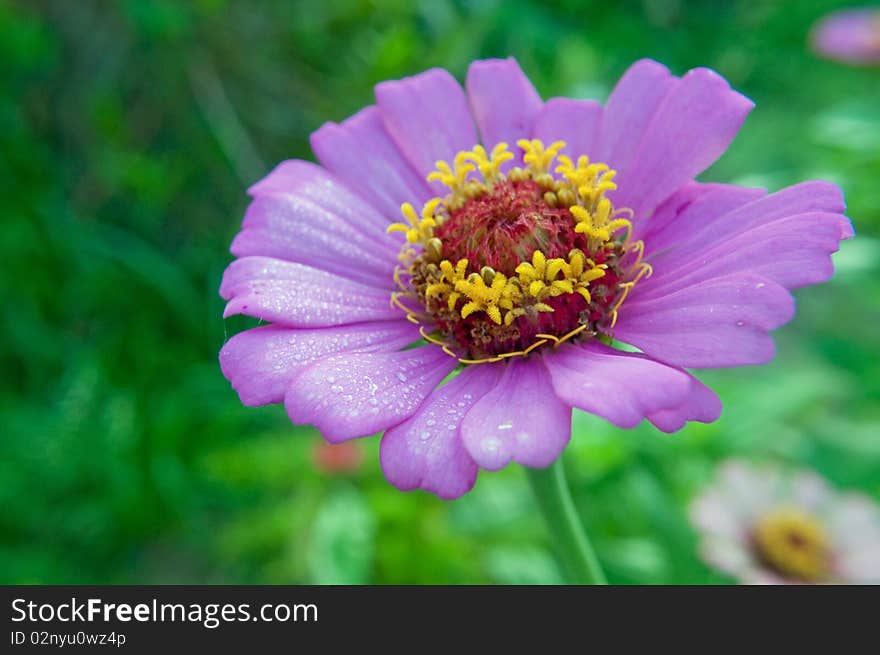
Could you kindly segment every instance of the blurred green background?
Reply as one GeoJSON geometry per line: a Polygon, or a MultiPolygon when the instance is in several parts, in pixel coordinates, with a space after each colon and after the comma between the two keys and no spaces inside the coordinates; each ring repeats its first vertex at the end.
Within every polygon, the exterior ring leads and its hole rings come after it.
{"type": "Polygon", "coordinates": [[[705,178],[777,188],[808,178],[827,178],[842,185],[859,236],[836,256],[839,272],[831,283],[798,291],[798,318],[778,333],[779,356],[771,366],[706,373],[726,405],[721,421],[665,436],[649,426],[625,432],[578,412],[566,463],[577,500],[612,582],[727,582],[700,562],[684,508],[721,459],[735,455],[816,469],[837,485],[880,496],[880,70],[850,68],[817,59],[806,44],[810,24],[838,2],[601,2],[498,0],[268,2],[155,0],[26,2],[0,2],[0,177],[2,181],[0,391],[0,583],[553,583],[562,579],[521,469],[481,475],[474,492],[451,504],[420,492],[403,494],[384,481],[378,465],[378,439],[362,439],[363,461],[353,472],[329,471],[314,462],[319,437],[312,429],[291,427],[281,407],[243,408],[219,370],[216,355],[227,336],[249,325],[244,319],[222,321],[218,284],[247,202],[245,188],[283,158],[309,157],[308,134],[326,120],[341,120],[372,100],[372,84],[442,65],[461,78],[472,58],[515,55],[542,94],[603,98],[631,61],[649,55],[680,73],[700,64],[715,68],[758,104],[736,142],[705,178]]]}

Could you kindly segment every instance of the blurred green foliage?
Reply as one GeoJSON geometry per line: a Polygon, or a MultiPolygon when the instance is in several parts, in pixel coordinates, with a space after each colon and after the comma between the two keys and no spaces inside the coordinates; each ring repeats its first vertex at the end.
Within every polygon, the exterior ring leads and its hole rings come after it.
{"type": "Polygon", "coordinates": [[[799,316],[778,334],[779,356],[770,367],[706,373],[726,404],[722,421],[667,437],[648,426],[625,432],[578,413],[567,465],[579,506],[613,582],[725,582],[697,559],[684,507],[720,460],[733,454],[815,468],[840,486],[880,495],[880,98],[880,70],[848,68],[817,59],[806,47],[811,22],[839,2],[577,2],[573,0],[489,0],[280,2],[144,0],[0,2],[0,161],[2,294],[0,488],[0,583],[556,583],[562,577],[519,469],[481,475],[474,492],[451,504],[422,493],[401,494],[385,482],[378,467],[377,440],[364,440],[365,461],[354,474],[323,474],[311,461],[319,437],[312,429],[291,427],[280,407],[245,409],[221,375],[215,357],[226,336],[249,325],[242,318],[223,322],[217,286],[247,201],[244,189],[282,158],[309,157],[308,134],[326,120],[340,120],[371,101],[372,84],[439,65],[460,76],[475,57],[515,55],[543,94],[604,98],[621,72],[639,56],[658,58],[679,73],[701,64],[715,68],[758,104],[731,150],[705,178],[776,187],[820,176],[843,185],[859,237],[836,256],[840,272],[831,283],[798,292],[799,316]]]}

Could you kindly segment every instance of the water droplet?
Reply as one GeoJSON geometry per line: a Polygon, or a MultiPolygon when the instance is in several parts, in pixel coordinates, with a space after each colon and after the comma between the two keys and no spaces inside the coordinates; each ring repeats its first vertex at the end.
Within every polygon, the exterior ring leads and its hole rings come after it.
{"type": "Polygon", "coordinates": [[[406,382],[407,380],[407,376],[402,372],[398,372],[397,374],[397,378],[402,382],[406,382]]]}
{"type": "Polygon", "coordinates": [[[508,420],[498,425],[497,428],[499,430],[507,430],[512,428],[513,426],[513,421],[512,419],[508,419],[508,420]]]}
{"type": "Polygon", "coordinates": [[[483,440],[482,444],[482,448],[484,452],[489,453],[493,453],[497,451],[501,444],[500,440],[494,437],[490,437],[483,440]]]}
{"type": "Polygon", "coordinates": [[[331,386],[331,390],[335,393],[340,393],[344,390],[342,386],[338,385],[333,385],[331,386]]]}

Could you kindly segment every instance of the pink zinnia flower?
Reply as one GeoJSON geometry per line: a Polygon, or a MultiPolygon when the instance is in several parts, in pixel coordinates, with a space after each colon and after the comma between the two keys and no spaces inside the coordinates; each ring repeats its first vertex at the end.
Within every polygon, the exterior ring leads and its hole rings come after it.
{"type": "Polygon", "coordinates": [[[832,13],[820,20],[813,29],[811,39],[813,47],[818,53],[831,59],[849,63],[862,64],[880,64],[880,8],[845,9],[832,13]]]}
{"type": "Polygon", "coordinates": [[[880,583],[880,508],[867,496],[855,493],[838,494],[817,474],[805,471],[788,474],[772,466],[754,466],[733,459],[720,467],[716,480],[701,493],[691,507],[692,521],[701,533],[701,554],[708,564],[748,584],[847,583],[880,583]]]}
{"type": "Polygon", "coordinates": [[[653,60],[638,61],[621,79],[606,104],[557,97],[543,102],[514,59],[473,62],[464,91],[448,72],[438,69],[376,86],[376,103],[340,124],[325,123],[310,140],[320,164],[287,160],[249,190],[254,199],[231,249],[238,258],[225,271],[220,294],[229,301],[224,315],[245,314],[272,323],[233,336],[220,353],[222,369],[247,406],[283,402],[293,423],[314,423],[332,443],[382,432],[381,463],[387,478],[401,490],[421,488],[450,499],[472,488],[479,468],[497,470],[512,461],[531,467],[548,467],[570,440],[572,407],[601,416],[620,428],[632,428],[645,419],[669,433],[691,421],[714,422],[722,410],[718,397],[685,369],[765,364],[775,353],[769,332],[793,318],[791,289],[828,280],[833,271],[830,255],[852,232],[838,187],[812,181],[769,194],[759,189],[693,181],[725,151],[753,104],[709,69],[695,69],[679,79],[653,60]],[[642,352],[616,349],[612,338],[642,352]]]}

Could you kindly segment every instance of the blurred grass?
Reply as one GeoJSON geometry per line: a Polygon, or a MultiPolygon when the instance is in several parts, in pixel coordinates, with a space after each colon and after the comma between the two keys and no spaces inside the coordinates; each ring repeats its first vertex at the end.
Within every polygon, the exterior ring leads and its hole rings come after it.
{"type": "Polygon", "coordinates": [[[290,426],[281,408],[243,409],[219,371],[215,356],[227,335],[248,326],[244,319],[222,321],[217,286],[247,201],[244,189],[282,158],[309,157],[308,134],[326,120],[340,120],[371,101],[373,83],[440,65],[461,77],[474,57],[515,55],[543,94],[602,97],[635,58],[652,56],[679,72],[701,64],[715,68],[758,104],[736,143],[706,178],[778,187],[815,176],[843,185],[859,237],[836,256],[840,271],[832,283],[798,292],[799,316],[779,333],[779,357],[768,367],[706,373],[726,404],[722,421],[667,437],[647,426],[626,433],[579,413],[568,459],[570,481],[613,582],[724,582],[698,561],[683,508],[719,460],[733,454],[813,467],[841,486],[880,496],[880,184],[880,70],[847,68],[817,59],[805,48],[811,22],[839,2],[640,2],[343,0],[323,3],[132,0],[125,2],[0,2],[0,172],[3,213],[0,339],[2,435],[0,442],[0,583],[262,583],[341,582],[409,583],[558,582],[561,578],[520,470],[480,476],[475,492],[454,503],[395,491],[380,475],[376,440],[364,440],[365,462],[355,474],[324,475],[312,464],[315,431],[290,426]]]}

